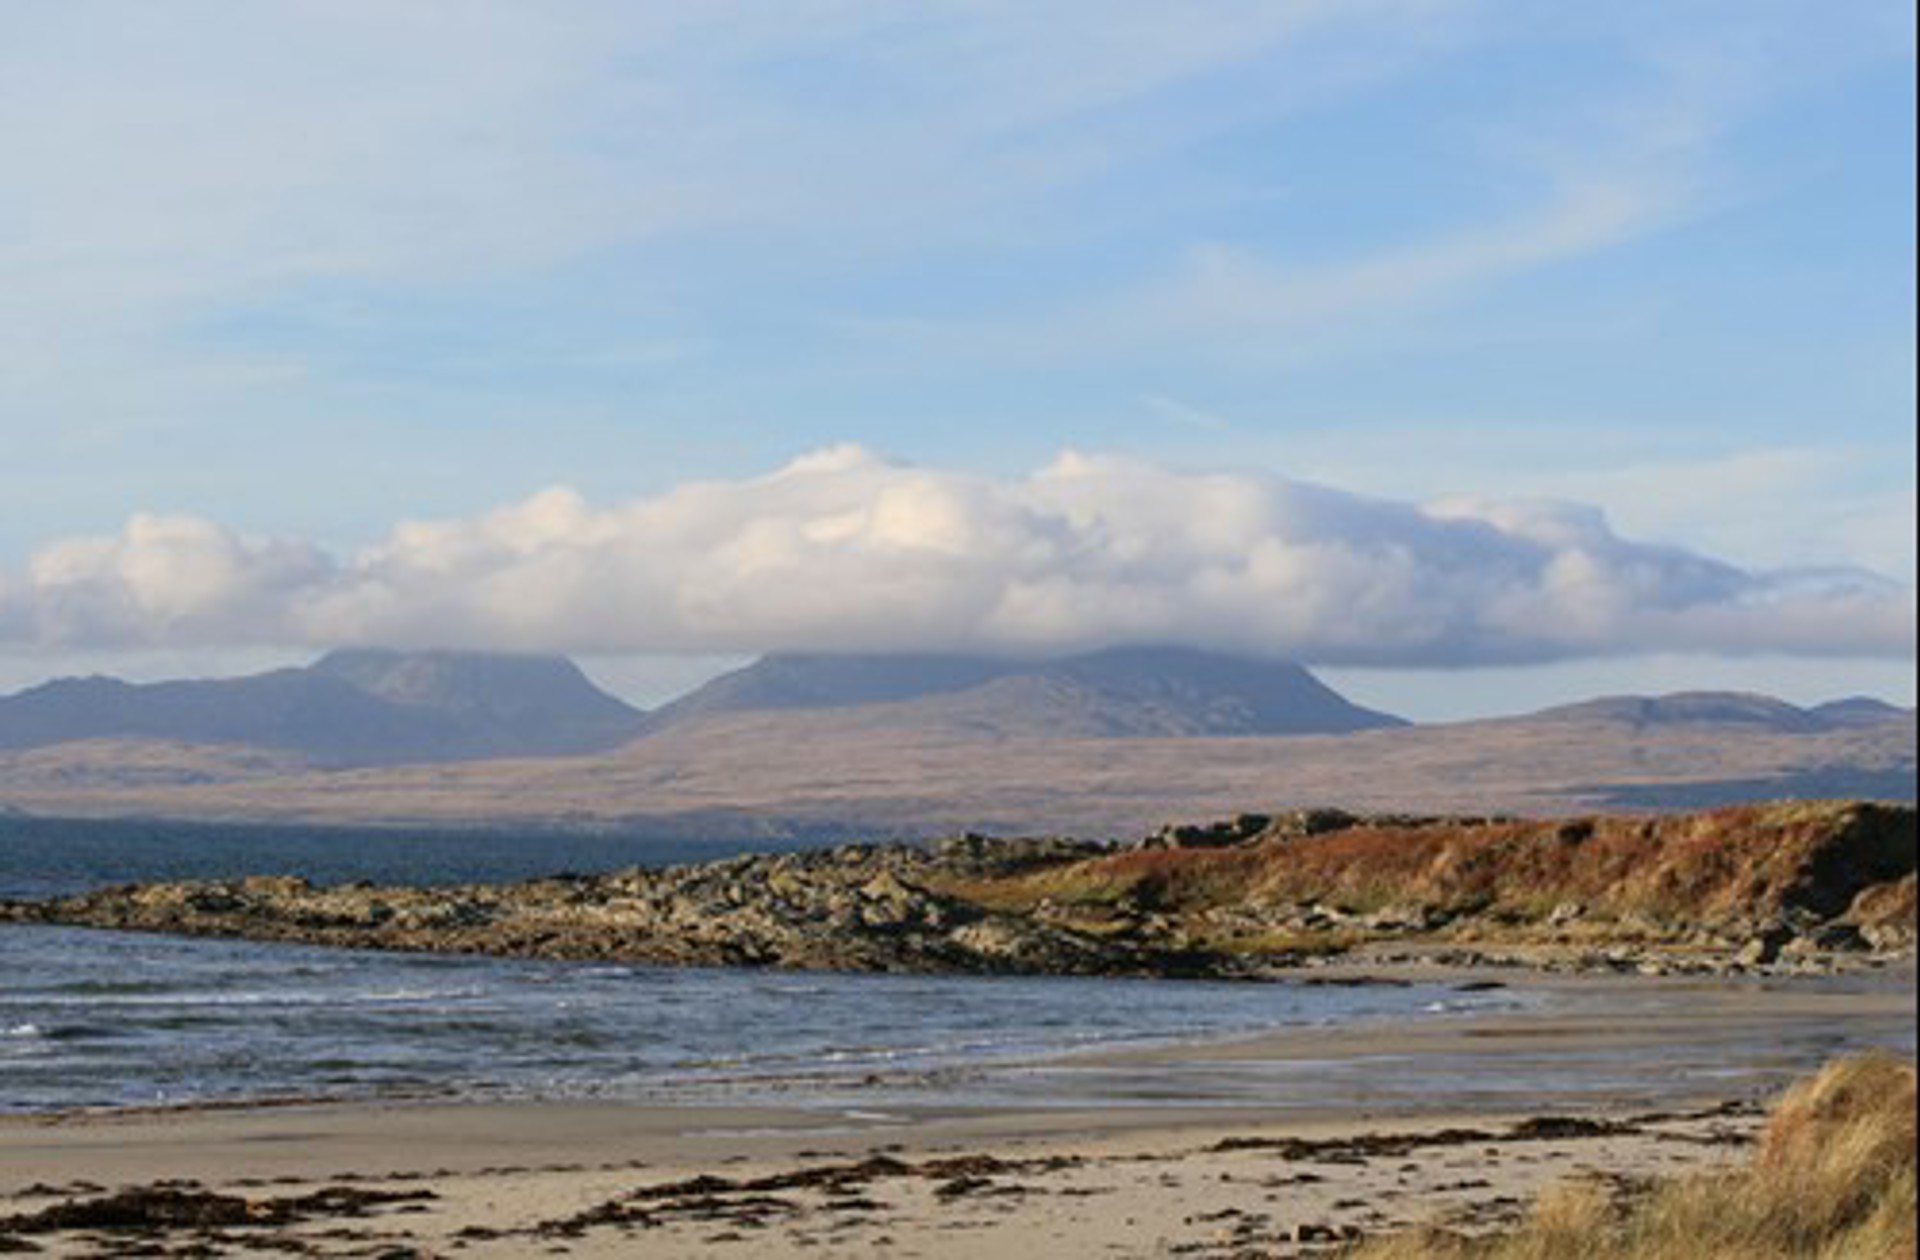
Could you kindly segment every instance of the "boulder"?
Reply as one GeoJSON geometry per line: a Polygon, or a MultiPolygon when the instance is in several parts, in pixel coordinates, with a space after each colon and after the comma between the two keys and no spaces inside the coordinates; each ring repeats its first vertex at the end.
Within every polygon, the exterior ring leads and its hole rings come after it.
{"type": "Polygon", "coordinates": [[[1784,948],[1795,939],[1796,934],[1791,927],[1783,922],[1774,922],[1758,929],[1736,953],[1734,960],[1746,966],[1764,966],[1778,961],[1784,948]]]}

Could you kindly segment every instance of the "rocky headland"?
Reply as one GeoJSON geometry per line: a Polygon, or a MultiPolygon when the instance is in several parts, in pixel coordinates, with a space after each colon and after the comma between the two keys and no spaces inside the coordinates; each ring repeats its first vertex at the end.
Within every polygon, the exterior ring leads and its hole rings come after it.
{"type": "Polygon", "coordinates": [[[371,948],[655,963],[928,972],[1255,977],[1337,961],[1519,964],[1550,969],[1687,973],[1822,971],[1880,963],[1911,950],[1915,936],[1916,813],[1911,806],[1845,801],[1783,803],[1658,816],[1557,819],[1359,816],[1332,809],[1246,816],[1209,826],[1169,827],[1134,843],[965,835],[923,844],[863,845],[595,875],[561,874],[525,883],[422,888],[357,884],[321,887],[294,876],[122,885],[51,900],[0,901],[0,920],[371,948]]]}

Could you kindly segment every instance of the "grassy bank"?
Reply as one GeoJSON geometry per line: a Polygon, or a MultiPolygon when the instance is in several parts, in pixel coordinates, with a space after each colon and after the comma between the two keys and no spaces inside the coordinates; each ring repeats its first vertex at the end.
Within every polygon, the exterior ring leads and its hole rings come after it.
{"type": "Polygon", "coordinates": [[[1858,800],[1738,806],[1689,814],[1556,819],[1350,818],[1300,830],[1294,817],[1160,846],[935,883],[963,899],[1004,913],[1035,914],[1086,932],[1112,932],[1150,914],[1178,928],[1194,945],[1233,954],[1336,953],[1375,936],[1423,935],[1463,942],[1737,946],[1759,932],[1832,923],[1832,940],[1900,947],[1912,940],[1915,896],[1916,813],[1909,807],[1858,800]]]}

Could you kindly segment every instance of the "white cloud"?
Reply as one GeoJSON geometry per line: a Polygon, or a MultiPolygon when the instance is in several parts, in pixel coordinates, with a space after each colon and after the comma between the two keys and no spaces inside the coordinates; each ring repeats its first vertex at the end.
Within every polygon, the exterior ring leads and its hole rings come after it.
{"type": "Polygon", "coordinates": [[[250,542],[212,523],[194,517],[139,514],[130,519],[117,537],[64,540],[34,554],[25,585],[14,593],[12,616],[6,615],[7,588],[0,586],[0,629],[30,627],[35,641],[109,646],[122,644],[273,641],[270,627],[286,624],[286,604],[339,578],[332,561],[314,546],[277,541],[250,542]]]}
{"type": "Polygon", "coordinates": [[[135,516],[117,537],[61,540],[36,553],[23,580],[0,584],[0,630],[20,644],[128,647],[442,645],[597,653],[735,653],[778,649],[1052,651],[1123,642],[1179,642],[1353,666],[1459,666],[1672,652],[1893,657],[1913,651],[1914,591],[1855,569],[1753,572],[1686,550],[1620,538],[1596,507],[1456,498],[1420,506],[1253,474],[1187,474],[1136,460],[1069,452],[1025,477],[998,479],[887,462],[853,446],[809,454],[762,478],[687,484],[661,496],[598,509],[570,490],[553,488],[475,519],[399,523],[380,544],[340,560],[307,543],[251,540],[198,518],[135,516]]]}

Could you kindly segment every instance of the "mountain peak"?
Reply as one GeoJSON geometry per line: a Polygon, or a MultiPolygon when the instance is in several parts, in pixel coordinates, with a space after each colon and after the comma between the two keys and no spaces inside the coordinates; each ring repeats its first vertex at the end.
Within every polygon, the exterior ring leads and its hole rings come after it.
{"type": "Polygon", "coordinates": [[[572,662],[557,658],[443,651],[418,652],[354,649],[330,653],[310,667],[280,669],[238,678],[134,684],[105,678],[61,680],[0,699],[0,748],[38,746],[94,738],[158,739],[200,744],[247,744],[293,751],[320,765],[358,765],[584,752],[612,747],[640,733],[644,715],[596,688],[572,662]]]}
{"type": "Polygon", "coordinates": [[[1041,660],[950,655],[773,655],[721,677],[655,713],[656,728],[708,714],[774,710],[892,707],[892,716],[1003,734],[1138,736],[1339,733],[1405,724],[1400,719],[1354,706],[1296,664],[1238,657],[1179,647],[1128,646],[1041,660]]]}
{"type": "Polygon", "coordinates": [[[638,721],[640,712],[595,687],[577,665],[564,657],[438,649],[408,652],[371,647],[331,651],[309,668],[312,673],[343,680],[370,695],[395,704],[446,712],[485,716],[505,721],[551,720],[638,721]]]}
{"type": "Polygon", "coordinates": [[[712,712],[843,707],[914,699],[928,695],[965,690],[998,678],[1008,671],[1009,663],[988,658],[941,654],[865,654],[771,653],[742,668],[719,676],[656,712],[656,718],[666,721],[712,712]]]}

